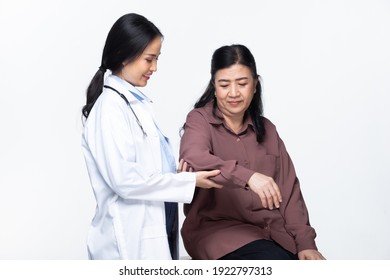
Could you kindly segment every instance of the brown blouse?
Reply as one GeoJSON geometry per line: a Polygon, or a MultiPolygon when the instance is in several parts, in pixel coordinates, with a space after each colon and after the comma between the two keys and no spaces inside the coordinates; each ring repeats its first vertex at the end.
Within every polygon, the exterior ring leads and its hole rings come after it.
{"type": "Polygon", "coordinates": [[[261,144],[257,142],[251,118],[246,117],[242,130],[236,135],[224,122],[220,111],[216,108],[216,116],[212,112],[212,102],[204,107],[192,110],[187,116],[185,129],[181,140],[180,151],[180,157],[187,161],[195,170],[209,170],[218,169],[222,172],[212,180],[225,186],[221,189],[197,189],[191,204],[184,205],[184,212],[186,216],[181,232],[186,250],[193,259],[217,259],[255,240],[262,239],[273,240],[292,253],[296,253],[305,249],[317,249],[315,242],[316,232],[310,225],[308,213],[300,188],[299,181],[296,175],[293,164],[275,127],[268,119],[264,118],[266,133],[265,139],[261,144]],[[270,210],[263,207],[257,194],[246,188],[246,184],[254,172],[258,172],[273,177],[281,192],[283,201],[279,209],[270,210]]]}

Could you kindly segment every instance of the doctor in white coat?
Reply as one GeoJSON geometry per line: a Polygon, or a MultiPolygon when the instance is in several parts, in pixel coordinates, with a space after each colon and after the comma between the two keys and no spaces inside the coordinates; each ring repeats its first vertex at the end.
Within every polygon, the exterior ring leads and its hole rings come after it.
{"type": "Polygon", "coordinates": [[[177,202],[188,203],[192,200],[196,186],[204,188],[221,187],[209,179],[218,174],[218,170],[194,172],[186,172],[186,163],[180,162],[178,170],[183,172],[177,173],[175,160],[168,139],[161,131],[154,116],[150,100],[137,89],[144,86],[157,69],[157,60],[160,54],[163,36],[156,26],[143,16],[132,13],[123,16],[116,21],[108,34],[103,52],[101,65],[92,80],[87,90],[87,101],[83,108],[84,124],[82,139],[82,147],[91,183],[97,203],[96,212],[89,231],[87,241],[89,259],[176,259],[178,238],[177,221],[177,202]],[[112,73],[105,78],[105,73],[107,69],[112,73]]]}

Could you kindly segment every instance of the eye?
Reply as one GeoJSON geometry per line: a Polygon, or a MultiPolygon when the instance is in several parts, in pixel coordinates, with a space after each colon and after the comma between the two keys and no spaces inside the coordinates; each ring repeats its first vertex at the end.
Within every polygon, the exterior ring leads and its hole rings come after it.
{"type": "Polygon", "coordinates": [[[226,88],[230,85],[224,84],[219,86],[222,88],[226,88]]]}
{"type": "Polygon", "coordinates": [[[156,62],[158,59],[158,57],[156,56],[149,56],[145,57],[146,62],[149,63],[153,63],[154,59],[156,62]]]}
{"type": "Polygon", "coordinates": [[[248,84],[246,83],[242,84],[239,84],[239,86],[244,87],[248,84]]]}

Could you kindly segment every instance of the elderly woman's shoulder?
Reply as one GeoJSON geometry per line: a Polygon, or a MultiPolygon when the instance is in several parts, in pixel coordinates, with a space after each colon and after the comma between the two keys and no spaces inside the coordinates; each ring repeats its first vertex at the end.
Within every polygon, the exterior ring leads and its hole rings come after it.
{"type": "Polygon", "coordinates": [[[198,114],[199,114],[206,117],[206,115],[209,119],[209,117],[213,117],[213,105],[210,103],[209,103],[204,106],[197,108],[193,108],[189,113],[189,115],[198,114]]]}
{"type": "Polygon", "coordinates": [[[263,117],[263,123],[266,130],[276,130],[276,126],[275,125],[271,120],[266,117],[263,116],[262,119],[263,117]]]}

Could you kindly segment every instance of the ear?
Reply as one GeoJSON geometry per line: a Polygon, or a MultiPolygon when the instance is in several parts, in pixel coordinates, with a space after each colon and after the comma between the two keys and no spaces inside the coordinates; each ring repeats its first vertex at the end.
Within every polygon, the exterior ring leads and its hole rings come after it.
{"type": "Polygon", "coordinates": [[[257,85],[259,82],[258,76],[256,79],[255,77],[254,84],[254,89],[255,87],[254,93],[256,93],[257,89],[257,85]]]}

